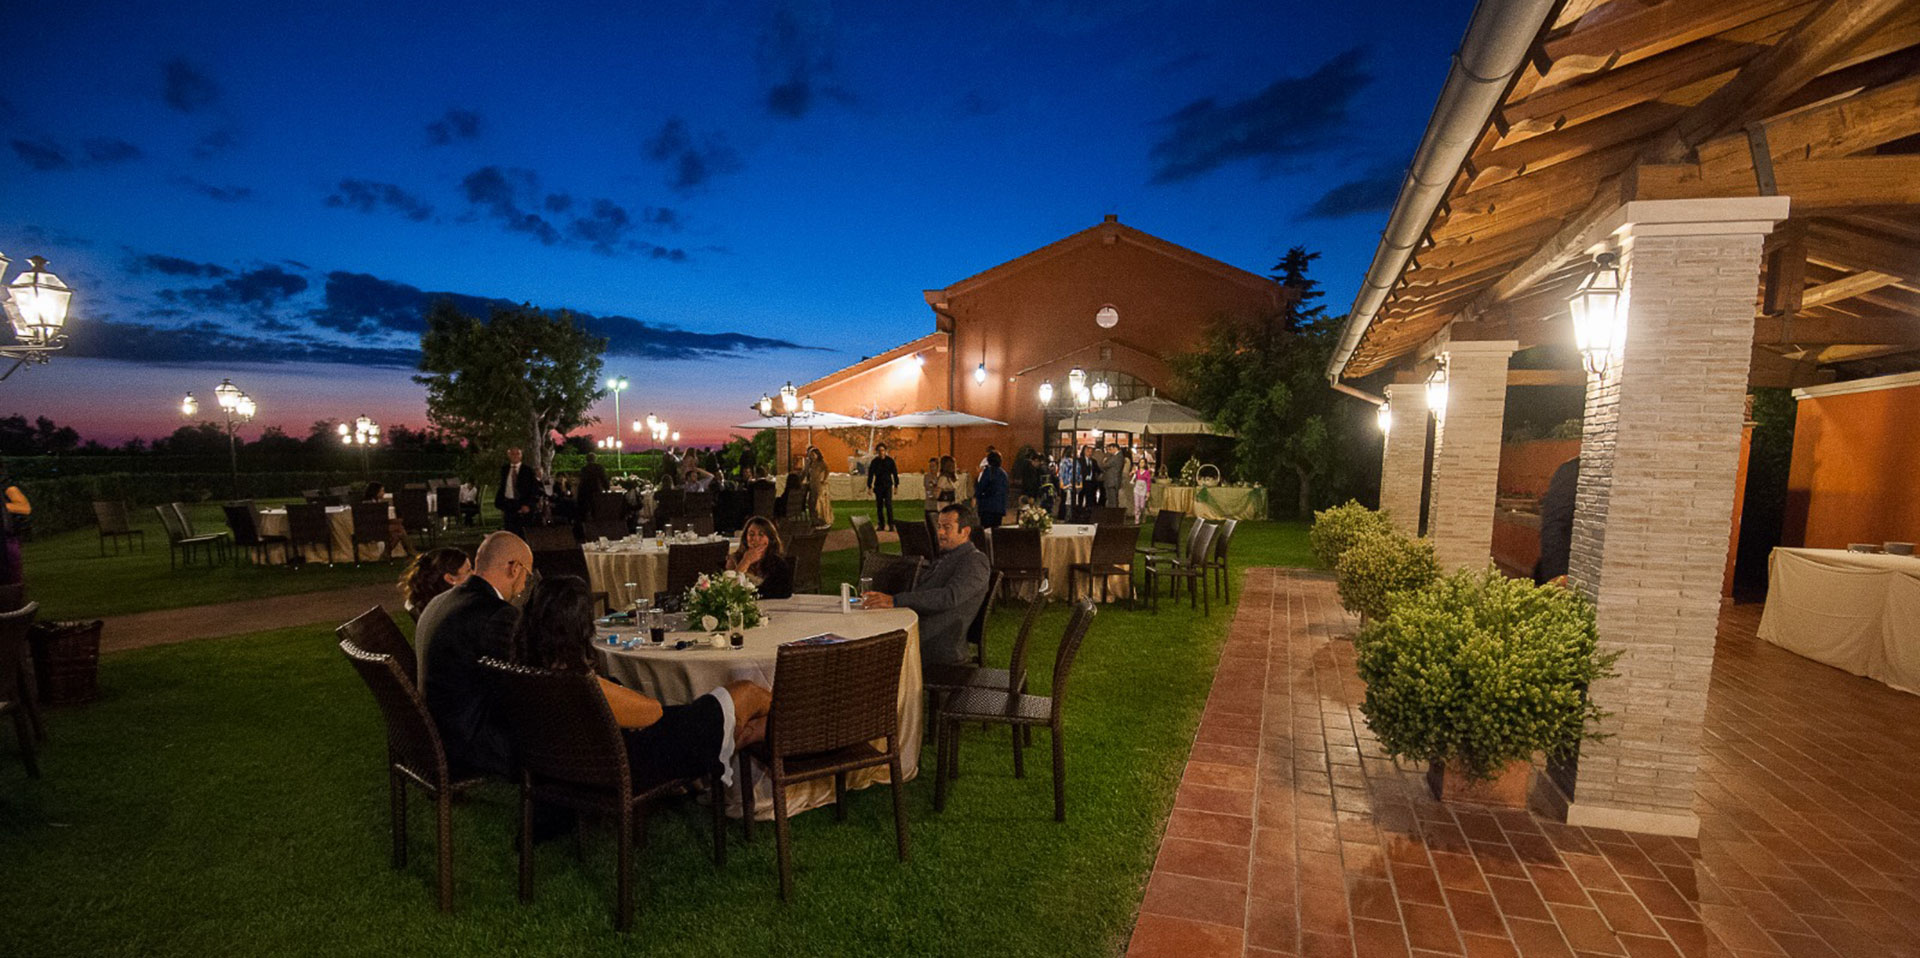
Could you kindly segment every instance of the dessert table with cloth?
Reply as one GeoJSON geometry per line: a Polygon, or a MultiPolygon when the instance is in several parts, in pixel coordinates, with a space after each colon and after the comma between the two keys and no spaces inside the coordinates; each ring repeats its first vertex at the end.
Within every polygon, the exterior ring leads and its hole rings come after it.
{"type": "MultiPolygon", "coordinates": [[[[916,613],[905,609],[841,612],[839,596],[810,595],[760,602],[761,611],[772,620],[745,632],[743,649],[716,649],[706,646],[707,632],[670,632],[664,646],[641,645],[633,649],[606,645],[604,636],[611,633],[624,640],[639,634],[632,626],[599,627],[594,647],[599,672],[668,705],[684,704],[733,680],[747,680],[775,689],[777,655],[780,644],[826,632],[848,638],[864,638],[896,630],[908,632],[899,688],[899,744],[904,778],[915,778],[922,737],[922,685],[916,613]],[[677,639],[698,639],[700,646],[678,651],[671,647],[677,639]]],[[[788,789],[789,810],[794,813],[832,803],[835,792],[831,775],[788,789]]],[[[772,819],[772,795],[762,769],[755,768],[755,819],[772,819]]],[[[890,770],[884,765],[847,774],[848,790],[889,782],[890,770]]],[[[738,818],[737,791],[729,790],[729,814],[738,818]]]]}
{"type": "Polygon", "coordinates": [[[1920,557],[1854,553],[1841,550],[1779,547],[1770,554],[1768,593],[1757,636],[1801,655],[1883,683],[1906,692],[1920,694],[1920,557]]]}
{"type": "MultiPolygon", "coordinates": [[[[1089,561],[1094,534],[1097,526],[1090,524],[1073,524],[1056,522],[1041,538],[1042,558],[1050,579],[1052,597],[1064,600],[1069,596],[1069,565],[1089,561]]],[[[1110,600],[1124,599],[1130,595],[1131,579],[1125,575],[1108,576],[1107,594],[1110,600]]],[[[1099,582],[1090,580],[1079,583],[1081,597],[1098,599],[1100,595],[1099,582]]]]}
{"type": "MultiPolygon", "coordinates": [[[[656,538],[640,540],[629,538],[601,546],[595,543],[585,544],[582,549],[589,573],[590,591],[607,593],[610,610],[623,610],[629,608],[636,597],[650,601],[667,586],[668,546],[656,544],[656,538]],[[629,590],[626,583],[634,583],[634,588],[629,590]]],[[[725,537],[715,536],[695,540],[700,542],[729,541],[725,537]]]]}
{"type": "MultiPolygon", "coordinates": [[[[350,506],[330,506],[326,508],[333,546],[334,561],[355,561],[352,537],[353,525],[350,506]]],[[[259,533],[263,536],[288,536],[290,529],[286,508],[267,508],[258,511],[259,533]]],[[[326,546],[308,543],[302,546],[301,551],[304,561],[325,563],[330,559],[326,546]]],[[[285,550],[267,549],[256,552],[254,559],[257,563],[280,564],[285,561],[285,550]]],[[[382,557],[382,543],[361,543],[359,561],[379,561],[382,557]]],[[[389,506],[388,515],[390,519],[394,517],[393,507],[389,506]]],[[[395,555],[407,555],[406,550],[402,549],[395,555]]]]}
{"type": "Polygon", "coordinates": [[[1157,482],[1152,486],[1149,496],[1149,510],[1170,509],[1208,520],[1238,519],[1243,520],[1265,520],[1268,516],[1268,500],[1266,487],[1208,486],[1190,486],[1157,482]]]}

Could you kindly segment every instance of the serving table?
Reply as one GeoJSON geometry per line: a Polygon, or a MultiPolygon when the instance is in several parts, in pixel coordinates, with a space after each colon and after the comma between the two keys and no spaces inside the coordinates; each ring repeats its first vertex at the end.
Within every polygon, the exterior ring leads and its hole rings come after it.
{"type": "Polygon", "coordinates": [[[1842,550],[1779,547],[1769,557],[1769,589],[1757,636],[1801,655],[1883,683],[1906,692],[1920,694],[1920,557],[1855,553],[1842,550]]]}
{"type": "MultiPolygon", "coordinates": [[[[841,612],[839,596],[808,595],[759,603],[770,621],[746,631],[743,649],[716,649],[706,646],[707,632],[673,632],[663,646],[613,647],[598,639],[594,644],[599,672],[666,705],[684,704],[728,682],[745,679],[774,689],[778,648],[783,643],[828,632],[848,638],[864,638],[895,630],[907,631],[898,699],[901,764],[905,779],[915,778],[922,734],[922,682],[916,613],[906,609],[841,612]],[[679,651],[672,647],[681,639],[699,640],[700,645],[679,651]]],[[[833,802],[834,792],[831,776],[787,789],[790,812],[799,812],[833,802]]],[[[762,770],[755,769],[755,818],[772,819],[772,796],[762,770]]],[[[852,790],[891,780],[885,765],[849,773],[846,786],[852,790]]],[[[597,635],[629,640],[640,633],[631,626],[601,627],[597,635]]],[[[736,789],[729,794],[729,815],[740,816],[736,789]]]]}
{"type": "Polygon", "coordinates": [[[1149,493],[1149,510],[1170,509],[1208,520],[1238,519],[1243,520],[1265,520],[1268,516],[1268,498],[1266,488],[1261,486],[1193,486],[1155,481],[1149,493]]]}

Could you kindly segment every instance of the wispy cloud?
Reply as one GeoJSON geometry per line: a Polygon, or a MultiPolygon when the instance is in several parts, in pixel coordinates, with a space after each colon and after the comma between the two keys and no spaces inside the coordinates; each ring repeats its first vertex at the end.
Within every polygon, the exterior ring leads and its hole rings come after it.
{"type": "Polygon", "coordinates": [[[204,160],[213,158],[228,152],[239,145],[240,136],[238,129],[232,126],[222,126],[206,133],[197,140],[192,151],[195,158],[204,160]]]}
{"type": "Polygon", "coordinates": [[[83,148],[89,163],[105,165],[116,164],[136,160],[142,157],[143,153],[139,147],[125,140],[114,137],[97,137],[84,140],[83,148]]]}
{"type": "Polygon", "coordinates": [[[68,170],[86,166],[112,166],[141,159],[144,153],[137,145],[116,137],[96,137],[83,140],[76,154],[52,138],[43,137],[34,140],[14,139],[10,144],[16,155],[34,171],[45,172],[68,170]]]}
{"type": "Polygon", "coordinates": [[[740,158],[720,133],[709,134],[697,142],[684,118],[676,116],[668,119],[644,147],[647,157],[657,163],[665,164],[668,169],[667,183],[675,190],[684,193],[696,190],[717,175],[737,172],[742,166],[740,158]]]}
{"type": "Polygon", "coordinates": [[[457,107],[450,107],[443,116],[427,124],[426,129],[429,143],[433,145],[448,145],[457,141],[474,140],[480,135],[482,120],[478,112],[457,107]]]}
{"type": "Polygon", "coordinates": [[[256,310],[273,306],[306,290],[310,283],[305,277],[270,265],[235,274],[211,286],[159,291],[160,299],[203,308],[247,308],[256,310]]]}
{"type": "Polygon", "coordinates": [[[255,197],[255,192],[251,187],[238,186],[224,187],[208,183],[189,177],[178,177],[176,182],[207,198],[221,202],[234,203],[247,201],[255,197]]]}
{"type": "Polygon", "coordinates": [[[74,164],[60,145],[50,140],[44,139],[34,141],[15,139],[9,142],[17,156],[32,170],[43,172],[71,169],[74,164]]]}
{"type": "Polygon", "coordinates": [[[385,347],[334,341],[277,329],[272,337],[254,336],[208,320],[178,325],[124,321],[109,315],[98,315],[70,326],[70,341],[64,353],[78,357],[122,360],[146,364],[205,366],[243,362],[265,364],[293,364],[340,363],[365,368],[414,369],[418,360],[418,349],[397,346],[385,347]]]}
{"type": "Polygon", "coordinates": [[[349,178],[340,180],[334,192],[323,201],[327,207],[350,209],[365,213],[388,211],[417,222],[427,221],[433,214],[433,207],[429,203],[394,184],[367,180],[349,178]]]}
{"type": "Polygon", "coordinates": [[[184,113],[195,113],[213,105],[219,98],[220,93],[217,85],[207,74],[183,57],[175,57],[162,66],[161,93],[163,101],[174,110],[184,113]]]}
{"type": "Polygon", "coordinates": [[[787,0],[775,6],[760,36],[757,57],[765,92],[763,101],[768,112],[778,118],[797,119],[806,116],[822,98],[848,104],[857,98],[835,79],[832,9],[825,0],[787,0]]]}
{"type": "Polygon", "coordinates": [[[679,262],[688,259],[685,249],[662,246],[637,238],[634,234],[641,226],[670,226],[678,223],[677,213],[667,209],[659,216],[650,208],[638,216],[621,204],[606,198],[578,198],[565,192],[544,192],[533,170],[488,166],[474,171],[462,180],[463,196],[476,212],[498,223],[507,231],[531,236],[542,244],[578,246],[606,256],[637,254],[653,259],[679,262]]]}
{"type": "Polygon", "coordinates": [[[1166,131],[1149,151],[1154,167],[1152,182],[1162,184],[1191,180],[1228,164],[1252,161],[1264,164],[1262,172],[1270,172],[1276,163],[1288,158],[1320,154],[1342,143],[1340,134],[1351,122],[1350,110],[1357,92],[1373,78],[1364,67],[1360,49],[1345,51],[1305,76],[1284,78],[1241,100],[1223,103],[1211,98],[1198,99],[1158,122],[1166,131]]]}
{"type": "Polygon", "coordinates": [[[1398,195],[1405,171],[1396,166],[1379,166],[1368,171],[1360,177],[1343,182],[1326,191],[1297,216],[1301,220],[1335,219],[1358,214],[1382,212],[1391,209],[1398,195]]]}
{"type": "Polygon", "coordinates": [[[134,257],[128,264],[129,270],[137,274],[154,273],[170,276],[186,276],[204,278],[217,278],[232,275],[232,270],[217,264],[199,262],[165,254],[145,254],[134,257]]]}

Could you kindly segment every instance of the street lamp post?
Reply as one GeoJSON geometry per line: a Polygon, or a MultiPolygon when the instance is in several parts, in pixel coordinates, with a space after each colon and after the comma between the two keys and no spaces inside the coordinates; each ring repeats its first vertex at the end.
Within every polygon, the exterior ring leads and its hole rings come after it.
{"type": "MultiPolygon", "coordinates": [[[[257,405],[253,399],[228,379],[224,378],[214,391],[215,398],[225,417],[225,425],[230,447],[230,460],[235,498],[240,498],[241,494],[237,463],[237,441],[236,434],[238,425],[249,421],[257,414],[257,405]]],[[[183,412],[190,405],[197,411],[197,405],[190,397],[183,404],[183,412]]]]}
{"type": "Polygon", "coordinates": [[[363,463],[363,473],[367,473],[370,479],[370,448],[378,442],[381,429],[378,423],[364,414],[356,418],[351,426],[343,422],[337,426],[337,432],[343,444],[350,446],[359,446],[363,463]]]}
{"type": "MultiPolygon", "coordinates": [[[[2,382],[16,370],[27,363],[46,363],[53,352],[63,348],[67,340],[64,328],[73,290],[46,268],[46,261],[37,255],[28,259],[29,266],[7,288],[7,294],[0,303],[12,327],[17,342],[0,348],[0,357],[16,360],[0,378],[2,382]]],[[[11,262],[0,253],[0,276],[11,262]]]]}
{"type": "MultiPolygon", "coordinates": [[[[628,388],[630,384],[626,377],[621,376],[607,378],[606,387],[613,395],[615,410],[615,415],[613,421],[616,425],[621,421],[620,404],[620,394],[628,388]]],[[[616,461],[616,474],[623,472],[621,448],[619,440],[614,438],[614,449],[616,461]]]]}

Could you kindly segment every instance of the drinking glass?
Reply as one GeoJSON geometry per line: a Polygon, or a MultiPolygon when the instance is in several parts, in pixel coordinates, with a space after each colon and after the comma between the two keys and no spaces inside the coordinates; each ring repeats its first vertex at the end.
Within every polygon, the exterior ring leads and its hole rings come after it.
{"type": "Polygon", "coordinates": [[[629,599],[629,608],[633,615],[635,624],[639,626],[641,613],[650,602],[639,595],[637,590],[638,582],[624,582],[623,587],[629,599]]]}
{"type": "Polygon", "coordinates": [[[858,581],[858,592],[863,595],[869,592],[873,591],[873,579],[871,576],[861,575],[858,581]]]}
{"type": "Polygon", "coordinates": [[[738,649],[743,647],[744,639],[745,616],[743,610],[735,609],[728,612],[728,624],[730,635],[730,643],[733,648],[738,649]]]}
{"type": "Polygon", "coordinates": [[[657,645],[664,643],[666,633],[666,615],[663,609],[656,609],[647,610],[647,623],[649,639],[657,645]]]}

